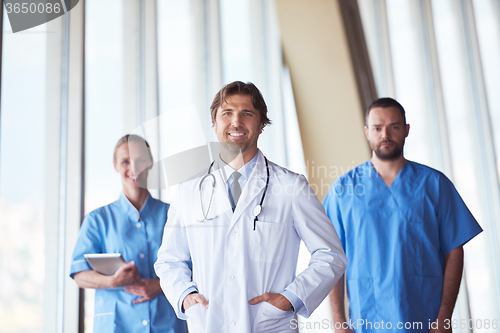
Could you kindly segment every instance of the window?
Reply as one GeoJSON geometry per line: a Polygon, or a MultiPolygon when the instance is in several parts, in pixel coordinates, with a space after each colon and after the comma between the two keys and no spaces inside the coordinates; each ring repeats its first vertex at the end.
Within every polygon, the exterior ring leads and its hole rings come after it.
{"type": "Polygon", "coordinates": [[[3,31],[2,78],[0,132],[0,271],[3,286],[0,292],[0,323],[2,331],[43,331],[45,320],[50,320],[50,316],[46,317],[43,309],[56,310],[53,306],[57,296],[50,281],[57,269],[57,259],[45,254],[51,252],[50,243],[45,242],[50,236],[49,223],[45,223],[46,206],[45,187],[54,185],[45,181],[47,152],[45,148],[46,140],[46,69],[47,35],[45,26],[36,27],[25,32],[13,34],[6,14],[5,13],[3,31]],[[30,313],[30,320],[26,320],[26,313],[30,313]]]}
{"type": "MultiPolygon", "coordinates": [[[[115,145],[119,138],[126,134],[125,127],[124,96],[124,37],[123,2],[118,0],[107,1],[106,2],[92,0],[86,1],[85,30],[85,155],[85,215],[97,208],[117,200],[121,191],[121,181],[113,166],[113,154],[115,145]]],[[[84,322],[85,332],[93,332],[94,304],[94,289],[85,289],[85,303],[84,322]]]]}

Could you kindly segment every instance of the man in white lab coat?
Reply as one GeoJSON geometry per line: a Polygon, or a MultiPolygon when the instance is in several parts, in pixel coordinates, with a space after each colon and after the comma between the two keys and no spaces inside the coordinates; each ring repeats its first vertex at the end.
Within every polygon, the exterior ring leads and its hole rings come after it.
{"type": "Polygon", "coordinates": [[[304,176],[296,174],[267,160],[257,146],[257,140],[263,129],[270,121],[267,116],[267,107],[259,90],[253,84],[236,81],[225,86],[216,95],[211,107],[213,125],[221,145],[221,156],[199,177],[180,184],[171,205],[155,269],[164,292],[180,319],[188,319],[190,332],[292,332],[296,330],[296,313],[308,317],[328,294],[344,272],[347,262],[338,237],[322,206],[304,176]],[[307,269],[295,277],[299,246],[301,238],[312,255],[307,269]],[[193,277],[187,263],[192,260],[193,277]]]}

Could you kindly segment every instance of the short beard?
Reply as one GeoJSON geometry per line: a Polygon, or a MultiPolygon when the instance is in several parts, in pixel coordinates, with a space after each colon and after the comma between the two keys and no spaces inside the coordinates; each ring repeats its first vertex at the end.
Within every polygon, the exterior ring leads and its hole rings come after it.
{"type": "Polygon", "coordinates": [[[393,150],[387,152],[383,152],[380,146],[376,147],[376,149],[372,149],[380,160],[387,161],[392,161],[396,160],[401,157],[403,152],[403,148],[402,146],[398,146],[395,142],[391,142],[395,145],[393,150]]]}
{"type": "Polygon", "coordinates": [[[228,164],[232,162],[234,160],[238,158],[242,158],[242,153],[243,153],[241,149],[237,144],[230,142],[220,142],[221,156],[226,163],[228,164]]]}
{"type": "Polygon", "coordinates": [[[236,155],[242,153],[242,149],[236,144],[232,142],[220,142],[221,146],[221,149],[223,149],[228,153],[236,155]]]}

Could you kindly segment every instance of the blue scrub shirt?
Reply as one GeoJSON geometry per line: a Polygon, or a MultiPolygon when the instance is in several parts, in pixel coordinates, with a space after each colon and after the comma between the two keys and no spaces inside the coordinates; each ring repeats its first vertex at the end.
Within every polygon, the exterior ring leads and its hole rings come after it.
{"type": "MultiPolygon", "coordinates": [[[[83,255],[89,253],[121,253],[126,262],[134,260],[142,278],[158,279],[155,273],[153,266],[157,258],[157,252],[161,244],[164,226],[166,222],[169,205],[153,198],[149,195],[140,213],[135,208],[122,193],[118,200],[106,206],[97,209],[88,214],[83,221],[72,259],[71,270],[71,278],[78,272],[92,269],[85,259],[83,255]]],[[[137,304],[131,303],[135,300],[140,298],[125,291],[123,287],[110,289],[97,289],[95,295],[94,332],[114,332],[121,333],[128,332],[161,333],[187,332],[186,322],[178,319],[163,293],[149,301],[137,304]]]]}
{"type": "Polygon", "coordinates": [[[339,178],[331,188],[323,203],[327,214],[333,223],[341,241],[348,259],[346,274],[350,317],[352,321],[364,320],[364,325],[355,326],[357,332],[379,332],[384,328],[392,331],[429,332],[429,322],[435,321],[440,305],[443,285],[444,263],[444,254],[467,242],[482,231],[480,227],[466,206],[450,180],[439,171],[417,163],[408,161],[389,188],[373,167],[372,163],[368,161],[339,178]],[[407,325],[405,330],[399,323],[407,325]],[[414,322],[423,325],[418,327],[414,322]]]}

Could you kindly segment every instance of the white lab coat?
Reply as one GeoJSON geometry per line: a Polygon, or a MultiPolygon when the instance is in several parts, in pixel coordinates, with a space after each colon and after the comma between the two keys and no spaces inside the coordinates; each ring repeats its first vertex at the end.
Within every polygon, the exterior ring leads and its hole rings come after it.
{"type": "MultiPolygon", "coordinates": [[[[236,208],[233,214],[225,185],[218,170],[212,171],[216,179],[216,185],[208,218],[212,219],[199,222],[204,217],[200,205],[199,178],[180,184],[171,205],[155,269],[164,292],[180,319],[189,319],[190,332],[293,332],[289,321],[296,317],[291,311],[283,311],[266,302],[250,306],[248,300],[267,292],[280,293],[287,289],[300,298],[305,305],[297,312],[307,318],[325,298],[345,271],[347,261],[335,229],[326,215],[322,206],[304,176],[292,172],[269,161],[270,174],[269,185],[256,226],[253,231],[253,209],[260,202],[267,178],[264,155],[259,151],[256,165],[243,190],[236,208]],[[192,285],[210,302],[208,311],[198,304],[183,312],[181,295],[192,285]],[[308,268],[295,278],[299,247],[301,238],[312,255],[308,268]],[[192,259],[193,279],[187,264],[192,259]]],[[[203,183],[202,194],[205,214],[208,207],[212,190],[211,180],[207,178],[203,183]]]]}

